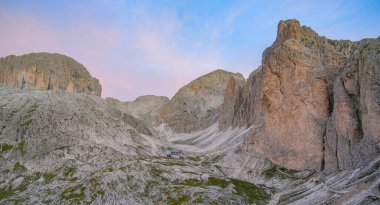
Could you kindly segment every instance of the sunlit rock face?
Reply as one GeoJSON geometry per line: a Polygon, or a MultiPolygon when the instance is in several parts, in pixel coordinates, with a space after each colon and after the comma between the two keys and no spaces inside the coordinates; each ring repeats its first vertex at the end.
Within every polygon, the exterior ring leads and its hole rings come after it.
{"type": "Polygon", "coordinates": [[[60,54],[39,53],[26,54],[28,55],[16,56],[12,55],[4,58],[0,58],[0,84],[1,84],[16,88],[23,89],[54,90],[65,90],[69,92],[85,93],[100,96],[102,89],[99,81],[95,78],[93,78],[84,66],[71,58],[60,54]]]}
{"type": "Polygon", "coordinates": [[[170,101],[164,106],[160,116],[161,118],[161,122],[165,123],[176,132],[192,132],[209,126],[218,121],[219,107],[223,102],[226,88],[231,76],[240,83],[245,81],[244,77],[240,74],[233,73],[222,70],[216,70],[196,79],[180,89],[170,101]]]}
{"type": "Polygon", "coordinates": [[[240,102],[232,118],[228,121],[232,127],[255,125],[246,139],[244,145],[246,151],[267,157],[274,163],[291,169],[302,170],[308,169],[323,170],[329,172],[354,168],[368,161],[378,154],[380,110],[380,91],[379,86],[380,82],[379,39],[365,39],[358,42],[330,40],[320,36],[308,27],[302,26],[295,20],[288,20],[279,22],[277,37],[273,45],[264,51],[261,66],[251,74],[244,87],[242,93],[232,96],[233,100],[225,98],[225,102],[240,102]]]}

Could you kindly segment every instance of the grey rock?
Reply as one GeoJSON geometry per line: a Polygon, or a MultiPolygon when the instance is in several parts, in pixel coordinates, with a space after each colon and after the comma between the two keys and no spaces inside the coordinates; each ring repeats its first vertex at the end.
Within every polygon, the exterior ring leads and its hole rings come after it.
{"type": "Polygon", "coordinates": [[[210,125],[217,122],[218,120],[216,109],[223,103],[226,87],[231,76],[240,82],[244,82],[245,80],[241,74],[237,74],[221,70],[216,70],[212,72],[202,76],[196,79],[180,89],[170,101],[163,107],[159,121],[165,123],[176,132],[190,132],[198,130],[205,127],[205,124],[210,125]]]}
{"type": "Polygon", "coordinates": [[[11,55],[11,56],[0,58],[0,84],[1,84],[16,88],[23,89],[54,90],[65,90],[69,92],[74,92],[92,94],[99,96],[101,95],[102,88],[99,82],[96,78],[93,78],[84,66],[71,58],[60,54],[42,53],[33,53],[25,55],[17,56],[11,55]]]}

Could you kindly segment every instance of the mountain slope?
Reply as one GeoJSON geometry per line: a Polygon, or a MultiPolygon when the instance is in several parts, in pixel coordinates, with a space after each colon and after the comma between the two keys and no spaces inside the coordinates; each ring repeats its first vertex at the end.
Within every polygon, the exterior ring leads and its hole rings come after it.
{"type": "Polygon", "coordinates": [[[240,82],[244,82],[245,80],[241,74],[236,74],[222,70],[217,70],[202,76],[196,79],[180,89],[170,101],[164,106],[160,116],[163,123],[165,123],[176,132],[190,132],[206,128],[214,124],[218,118],[214,116],[219,114],[218,107],[223,103],[225,91],[229,80],[232,77],[240,82]]]}
{"type": "Polygon", "coordinates": [[[161,111],[163,107],[167,104],[169,100],[167,97],[163,96],[145,95],[146,96],[142,96],[138,97],[133,101],[122,102],[116,99],[110,98],[106,98],[107,103],[111,105],[116,106],[122,110],[123,110],[129,113],[133,116],[142,121],[148,125],[150,125],[153,123],[157,122],[158,119],[161,111]]]}
{"type": "Polygon", "coordinates": [[[96,96],[58,91],[26,91],[0,86],[0,129],[0,165],[0,204],[40,204],[44,203],[57,204],[74,204],[79,203],[106,204],[154,204],[161,203],[168,204],[188,202],[201,203],[222,203],[229,201],[234,204],[262,203],[269,200],[272,189],[225,176],[204,158],[199,156],[193,156],[189,153],[186,159],[178,161],[164,157],[171,144],[163,139],[153,135],[143,123],[116,107],[108,105],[106,101],[96,96]],[[256,190],[254,195],[248,196],[252,187],[256,190]],[[242,183],[246,187],[239,187],[242,183]]]}
{"type": "Polygon", "coordinates": [[[16,63],[8,63],[0,69],[2,77],[0,88],[0,204],[345,204],[380,204],[380,160],[379,156],[380,84],[380,39],[367,39],[357,42],[328,40],[295,20],[280,21],[276,40],[272,46],[265,50],[261,66],[250,75],[247,81],[239,74],[218,70],[202,76],[180,89],[170,101],[165,97],[143,96],[130,103],[109,98],[104,99],[92,94],[100,91],[81,78],[92,79],[83,65],[79,76],[66,66],[79,63],[56,54],[27,54],[28,62],[41,62],[19,67],[15,56],[3,58],[16,63]],[[166,157],[171,150],[183,150],[183,158],[178,159],[166,157]],[[75,90],[66,83],[73,79],[80,79],[75,90]],[[51,82],[55,75],[60,79],[58,85],[51,82]],[[55,70],[55,63],[62,68],[55,70]]]}

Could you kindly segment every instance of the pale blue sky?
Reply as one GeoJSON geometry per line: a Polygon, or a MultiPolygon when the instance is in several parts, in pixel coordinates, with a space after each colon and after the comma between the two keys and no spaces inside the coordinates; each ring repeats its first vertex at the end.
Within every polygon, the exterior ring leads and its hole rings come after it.
{"type": "Polygon", "coordinates": [[[293,18],[312,28],[321,35],[334,39],[343,39],[358,40],[364,38],[377,38],[380,34],[380,0],[357,1],[321,0],[317,1],[297,0],[284,1],[200,0],[176,0],[128,1],[114,0],[63,1],[47,0],[36,1],[28,0],[11,1],[0,0],[0,57],[14,54],[18,55],[33,52],[52,52],[61,53],[72,57],[86,66],[92,75],[100,79],[103,89],[103,97],[109,96],[123,100],[132,100],[138,96],[148,94],[163,95],[172,97],[179,88],[199,76],[218,68],[243,73],[246,77],[259,66],[263,50],[272,44],[275,39],[278,21],[293,18]]]}

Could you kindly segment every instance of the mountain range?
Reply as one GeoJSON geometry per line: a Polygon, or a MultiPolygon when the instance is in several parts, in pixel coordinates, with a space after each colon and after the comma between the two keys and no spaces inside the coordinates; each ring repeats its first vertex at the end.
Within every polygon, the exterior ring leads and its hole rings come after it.
{"type": "Polygon", "coordinates": [[[273,44],[263,52],[261,65],[245,79],[243,75],[219,69],[199,77],[183,87],[170,99],[164,96],[145,95],[130,102],[123,102],[117,99],[100,97],[102,89],[99,81],[90,74],[84,66],[71,58],[60,54],[36,53],[0,58],[0,204],[277,204],[380,204],[380,37],[375,39],[365,39],[355,42],[344,40],[331,40],[318,34],[309,27],[303,26],[296,20],[279,21],[277,35],[273,44]],[[167,157],[169,152],[179,150],[184,154],[179,160],[167,157]]]}

